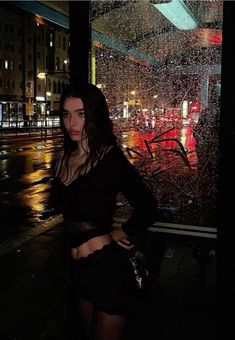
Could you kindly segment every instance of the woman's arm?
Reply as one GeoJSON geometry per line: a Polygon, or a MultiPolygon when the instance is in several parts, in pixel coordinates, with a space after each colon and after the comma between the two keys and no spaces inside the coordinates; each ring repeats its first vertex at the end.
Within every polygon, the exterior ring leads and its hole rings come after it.
{"type": "Polygon", "coordinates": [[[145,183],[135,168],[128,160],[120,150],[120,155],[122,166],[121,165],[120,184],[120,190],[127,200],[130,205],[133,209],[133,211],[131,215],[126,222],[122,224],[122,229],[125,234],[131,237],[137,237],[147,230],[148,227],[157,219],[158,211],[158,203],[153,193],[145,183]]]}

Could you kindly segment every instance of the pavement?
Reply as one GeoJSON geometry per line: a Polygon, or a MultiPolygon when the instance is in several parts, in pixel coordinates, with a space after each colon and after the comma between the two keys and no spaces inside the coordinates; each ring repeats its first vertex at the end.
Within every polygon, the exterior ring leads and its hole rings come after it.
{"type": "MultiPolygon", "coordinates": [[[[81,329],[76,320],[71,318],[69,312],[71,304],[66,286],[67,279],[66,270],[66,242],[61,218],[55,216],[34,229],[29,233],[20,235],[0,244],[0,336],[0,340],[83,340],[81,329]]],[[[214,249],[210,250],[206,267],[201,268],[195,256],[195,249],[192,245],[176,240],[165,240],[165,243],[160,270],[160,277],[151,282],[145,294],[141,295],[138,307],[128,323],[124,339],[147,340],[168,340],[173,339],[186,340],[208,340],[216,338],[216,261],[214,249]]],[[[152,250],[153,260],[157,254],[153,245],[152,250]]]]}

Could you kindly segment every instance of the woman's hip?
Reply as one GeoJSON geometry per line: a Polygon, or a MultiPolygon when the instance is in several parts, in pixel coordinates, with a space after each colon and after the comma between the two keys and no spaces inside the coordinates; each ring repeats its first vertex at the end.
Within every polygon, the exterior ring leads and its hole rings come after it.
{"type": "Polygon", "coordinates": [[[112,238],[109,233],[108,234],[102,235],[94,237],[85,242],[79,246],[77,247],[72,247],[70,250],[72,259],[75,260],[79,260],[83,258],[85,258],[98,251],[101,250],[112,242],[112,238]]]}

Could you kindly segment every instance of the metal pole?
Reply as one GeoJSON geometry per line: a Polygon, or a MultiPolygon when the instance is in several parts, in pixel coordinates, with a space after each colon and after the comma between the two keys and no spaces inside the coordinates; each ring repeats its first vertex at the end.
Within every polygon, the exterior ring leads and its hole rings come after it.
{"type": "Polygon", "coordinates": [[[45,116],[44,119],[45,117],[45,142],[47,139],[47,76],[45,73],[45,114],[44,112],[45,116]]]}
{"type": "Polygon", "coordinates": [[[69,1],[69,22],[70,44],[70,81],[75,81],[86,82],[90,81],[90,69],[91,47],[91,40],[90,17],[90,1],[69,1]]]}
{"type": "Polygon", "coordinates": [[[229,337],[234,330],[234,280],[232,275],[234,266],[234,239],[232,235],[233,224],[230,222],[234,220],[234,202],[233,198],[235,187],[235,183],[234,168],[232,164],[235,135],[235,118],[234,111],[235,103],[234,88],[235,70],[234,57],[231,52],[231,48],[235,43],[235,36],[231,33],[234,27],[235,5],[235,1],[223,1],[224,10],[223,23],[222,65],[221,72],[221,105],[220,124],[219,171],[219,202],[218,206],[219,210],[218,237],[217,276],[217,288],[220,308],[218,309],[219,317],[218,331],[220,332],[223,338],[229,337]]]}

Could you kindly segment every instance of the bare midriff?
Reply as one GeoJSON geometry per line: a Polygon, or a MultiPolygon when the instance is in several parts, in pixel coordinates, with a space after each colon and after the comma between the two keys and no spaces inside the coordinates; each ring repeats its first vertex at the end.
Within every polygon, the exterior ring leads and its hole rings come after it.
{"type": "Polygon", "coordinates": [[[81,245],[75,248],[71,248],[71,253],[72,257],[74,260],[78,260],[82,257],[86,257],[90,254],[91,254],[97,250],[101,249],[106,245],[110,244],[112,241],[112,237],[109,235],[111,234],[107,234],[103,235],[92,238],[81,245]]]}

